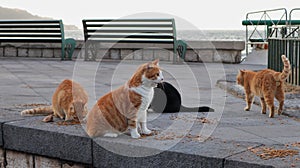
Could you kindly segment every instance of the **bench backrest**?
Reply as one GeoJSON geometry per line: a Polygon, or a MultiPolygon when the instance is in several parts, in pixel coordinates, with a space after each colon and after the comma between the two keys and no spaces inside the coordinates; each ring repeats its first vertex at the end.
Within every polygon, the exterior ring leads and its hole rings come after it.
{"type": "Polygon", "coordinates": [[[59,43],[64,43],[64,29],[63,24],[61,20],[0,20],[0,42],[29,42],[36,43],[34,42],[54,43],[52,42],[59,43]]]}
{"type": "Polygon", "coordinates": [[[174,44],[176,41],[176,36],[175,23],[174,19],[85,19],[83,21],[84,37],[85,41],[89,40],[93,41],[111,43],[165,43],[174,44]]]}

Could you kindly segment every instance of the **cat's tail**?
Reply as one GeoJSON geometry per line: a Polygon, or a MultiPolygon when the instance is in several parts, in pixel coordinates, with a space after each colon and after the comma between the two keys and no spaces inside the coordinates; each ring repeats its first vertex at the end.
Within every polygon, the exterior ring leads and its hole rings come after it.
{"type": "Polygon", "coordinates": [[[280,80],[283,81],[287,79],[290,73],[290,62],[286,56],[284,55],[281,56],[282,60],[282,61],[284,65],[284,67],[279,77],[280,80]]]}
{"type": "Polygon", "coordinates": [[[211,108],[207,106],[195,107],[189,107],[181,106],[180,111],[181,112],[214,112],[214,109],[211,108]]]}
{"type": "Polygon", "coordinates": [[[53,111],[52,106],[46,106],[44,107],[38,107],[36,108],[23,110],[21,113],[22,116],[29,115],[46,115],[53,114],[53,111]]]}

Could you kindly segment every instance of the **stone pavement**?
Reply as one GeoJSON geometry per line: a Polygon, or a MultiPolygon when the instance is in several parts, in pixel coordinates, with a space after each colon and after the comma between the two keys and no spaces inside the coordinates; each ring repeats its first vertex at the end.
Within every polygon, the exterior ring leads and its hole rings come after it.
{"type": "Polygon", "coordinates": [[[300,167],[300,154],[291,156],[270,158],[275,155],[266,155],[266,149],[270,148],[285,151],[300,151],[300,119],[283,115],[271,119],[266,115],[260,114],[260,107],[255,105],[250,112],[243,111],[245,103],[243,99],[236,97],[215,85],[223,80],[223,86],[227,87],[226,76],[232,76],[240,69],[262,69],[266,66],[248,63],[238,64],[219,64],[213,63],[207,64],[195,63],[176,65],[166,62],[161,62],[160,65],[164,71],[165,79],[175,85],[181,93],[184,105],[189,106],[207,105],[215,109],[215,113],[185,113],[171,114],[149,113],[148,118],[149,128],[155,131],[155,135],[136,140],[130,138],[127,133],[116,138],[96,138],[92,140],[85,134],[84,129],[79,126],[59,126],[54,123],[41,123],[41,117],[23,117],[18,114],[23,109],[30,108],[40,104],[50,104],[52,94],[59,83],[66,78],[72,79],[82,84],[87,90],[90,96],[89,103],[89,109],[101,95],[123,84],[131,75],[141,62],[135,61],[104,61],[100,62],[66,61],[62,62],[57,60],[11,58],[11,59],[0,59],[0,120],[1,124],[0,143],[2,148],[55,158],[97,167],[159,167],[249,167],[300,167]]]}

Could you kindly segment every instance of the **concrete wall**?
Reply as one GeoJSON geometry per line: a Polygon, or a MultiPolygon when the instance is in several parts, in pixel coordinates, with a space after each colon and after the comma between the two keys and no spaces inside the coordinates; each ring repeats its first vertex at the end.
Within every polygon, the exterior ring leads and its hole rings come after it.
{"type": "MultiPolygon", "coordinates": [[[[192,62],[214,62],[237,63],[241,60],[241,53],[245,48],[245,41],[187,41],[188,49],[185,57],[185,61],[192,62]]],[[[173,45],[151,44],[118,44],[114,45],[108,44],[97,44],[96,56],[96,60],[102,58],[119,60],[117,59],[151,60],[155,58],[159,58],[164,61],[173,61],[173,45]]],[[[44,44],[28,43],[0,43],[0,57],[29,57],[52,58],[61,58],[61,44],[52,44],[48,43],[44,44]]],[[[73,55],[74,58],[84,58],[85,53],[83,49],[85,46],[83,41],[77,41],[77,44],[75,52],[73,55]]]]}

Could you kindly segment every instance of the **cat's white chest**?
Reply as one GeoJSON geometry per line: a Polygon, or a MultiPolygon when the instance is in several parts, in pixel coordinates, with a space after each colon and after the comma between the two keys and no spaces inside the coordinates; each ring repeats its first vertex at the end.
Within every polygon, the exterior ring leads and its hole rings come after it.
{"type": "Polygon", "coordinates": [[[152,88],[151,88],[148,93],[149,94],[147,94],[144,96],[142,96],[142,102],[140,110],[141,108],[141,110],[145,110],[145,111],[147,110],[149,106],[152,101],[154,93],[154,89],[152,88]]]}
{"type": "Polygon", "coordinates": [[[152,87],[147,87],[142,85],[142,86],[131,88],[131,90],[135,92],[140,95],[141,95],[142,99],[142,102],[140,106],[139,111],[142,110],[147,110],[153,98],[154,92],[154,88],[152,87]]]}

